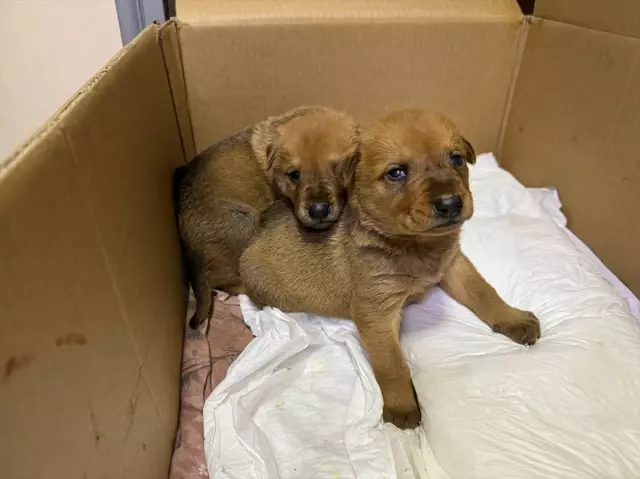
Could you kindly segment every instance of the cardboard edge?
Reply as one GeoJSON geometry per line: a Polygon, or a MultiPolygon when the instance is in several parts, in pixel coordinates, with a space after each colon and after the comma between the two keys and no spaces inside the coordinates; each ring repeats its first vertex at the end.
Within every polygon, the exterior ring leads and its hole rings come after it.
{"type": "Polygon", "coordinates": [[[397,23],[420,24],[449,19],[458,21],[464,19],[475,22],[482,21],[500,21],[521,20],[522,12],[516,0],[502,0],[483,3],[479,6],[471,2],[430,1],[426,2],[404,1],[391,2],[379,1],[350,2],[341,0],[322,2],[271,2],[259,2],[255,4],[230,0],[219,1],[216,5],[205,0],[190,2],[185,0],[177,4],[176,15],[182,21],[194,26],[254,25],[357,24],[386,23],[397,23]]]}
{"type": "Polygon", "coordinates": [[[195,141],[193,133],[182,58],[182,52],[180,40],[180,22],[175,18],[173,18],[158,28],[158,38],[164,60],[167,77],[172,97],[176,118],[180,132],[184,156],[185,163],[194,157],[196,153],[195,148],[195,141]]]}
{"type": "Polygon", "coordinates": [[[530,29],[531,25],[538,19],[530,15],[523,17],[521,24],[521,29],[519,37],[512,75],[508,93],[505,102],[499,134],[494,149],[495,154],[499,162],[502,153],[503,145],[512,105],[514,95],[520,71],[530,29]]]}
{"type": "Polygon", "coordinates": [[[330,16],[299,16],[283,17],[273,16],[267,17],[235,16],[205,17],[198,19],[189,18],[185,19],[178,18],[179,26],[198,27],[250,27],[279,25],[284,27],[289,26],[320,25],[350,25],[357,26],[381,24],[416,25],[427,25],[435,23],[451,22],[458,23],[462,22],[475,23],[499,23],[521,21],[524,16],[520,11],[516,13],[506,13],[502,15],[492,15],[488,16],[444,14],[417,16],[412,17],[399,15],[377,16],[334,17],[330,16]]]}
{"type": "Polygon", "coordinates": [[[152,24],[146,28],[132,41],[117,52],[103,67],[78,89],[74,95],[50,117],[48,121],[37,130],[26,140],[4,159],[0,160],[0,181],[11,169],[14,164],[45,137],[52,130],[56,128],[67,115],[93,88],[118,62],[124,56],[141,41],[148,35],[148,32],[158,29],[158,25],[152,24]]]}

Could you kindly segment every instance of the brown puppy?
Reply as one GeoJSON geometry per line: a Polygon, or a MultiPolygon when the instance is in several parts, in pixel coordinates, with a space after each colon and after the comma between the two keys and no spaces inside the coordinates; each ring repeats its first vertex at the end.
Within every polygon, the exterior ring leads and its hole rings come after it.
{"type": "Polygon", "coordinates": [[[262,226],[240,259],[240,270],[247,292],[256,302],[289,311],[304,311],[321,315],[352,318],[357,325],[362,343],[367,351],[384,399],[383,418],[402,428],[415,427],[421,418],[408,367],[403,357],[399,340],[399,328],[403,307],[422,298],[429,288],[438,284],[456,300],[473,311],[494,330],[521,344],[534,344],[540,335],[539,322],[533,314],[513,308],[503,302],[459,249],[460,225],[473,214],[472,196],[469,189],[467,163],[475,162],[475,152],[451,121],[436,113],[423,110],[410,110],[396,113],[382,119],[363,132],[361,156],[355,168],[355,175],[348,206],[332,231],[312,232],[302,230],[285,207],[276,203],[263,217],[262,226]]]}
{"type": "Polygon", "coordinates": [[[188,276],[196,299],[196,311],[190,322],[191,328],[197,328],[211,314],[211,292],[215,287],[235,294],[243,291],[238,271],[238,260],[258,224],[260,215],[279,198],[284,198],[293,203],[293,210],[304,226],[320,229],[328,227],[339,218],[342,212],[348,179],[349,165],[358,148],[358,133],[356,124],[349,116],[325,107],[314,106],[297,108],[280,116],[270,118],[212,146],[188,164],[177,169],[174,175],[176,205],[188,276]]]}

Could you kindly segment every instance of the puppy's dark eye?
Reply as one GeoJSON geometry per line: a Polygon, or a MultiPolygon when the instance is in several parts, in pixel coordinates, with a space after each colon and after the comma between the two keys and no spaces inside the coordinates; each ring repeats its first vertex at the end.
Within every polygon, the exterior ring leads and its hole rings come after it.
{"type": "Polygon", "coordinates": [[[402,166],[394,166],[385,173],[386,178],[391,181],[401,181],[405,179],[407,175],[407,168],[402,166]]]}
{"type": "Polygon", "coordinates": [[[464,162],[464,158],[458,153],[451,153],[449,157],[449,160],[452,165],[456,168],[463,166],[464,162]]]}
{"type": "Polygon", "coordinates": [[[293,170],[287,173],[287,177],[294,183],[296,183],[299,181],[300,177],[300,172],[297,170],[293,170]]]}

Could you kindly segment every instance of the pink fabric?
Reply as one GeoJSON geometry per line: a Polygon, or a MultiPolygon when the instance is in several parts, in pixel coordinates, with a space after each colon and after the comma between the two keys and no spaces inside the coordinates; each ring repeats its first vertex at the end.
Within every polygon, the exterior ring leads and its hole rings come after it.
{"type": "MultiPolygon", "coordinates": [[[[169,475],[169,479],[200,479],[209,477],[204,454],[204,439],[202,409],[205,401],[212,391],[224,378],[230,365],[253,338],[250,331],[242,320],[238,298],[218,291],[214,300],[214,310],[207,335],[203,330],[193,331],[186,326],[182,368],[180,421],[169,475]]],[[[194,304],[190,299],[187,322],[193,312],[194,304]]]]}

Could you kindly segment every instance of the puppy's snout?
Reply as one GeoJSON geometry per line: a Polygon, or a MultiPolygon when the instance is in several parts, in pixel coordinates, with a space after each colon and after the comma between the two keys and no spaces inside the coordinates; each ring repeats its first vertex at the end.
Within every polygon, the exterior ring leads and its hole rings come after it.
{"type": "Polygon", "coordinates": [[[463,201],[460,195],[447,195],[436,198],[433,204],[433,209],[436,216],[444,218],[452,218],[459,215],[461,213],[463,205],[463,201]]]}
{"type": "Polygon", "coordinates": [[[311,218],[315,220],[324,220],[330,215],[331,211],[331,204],[324,202],[318,202],[316,203],[312,203],[308,209],[308,213],[311,218]]]}

